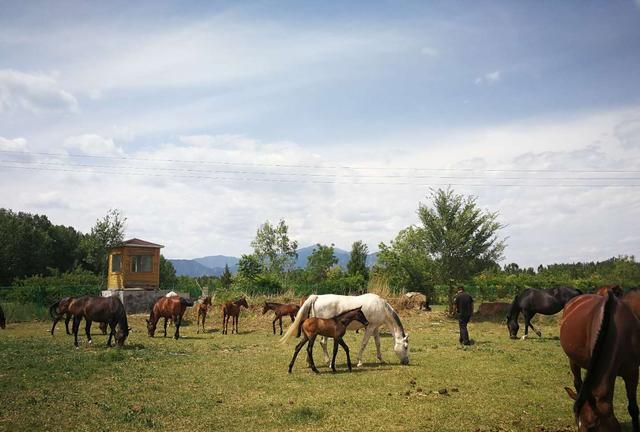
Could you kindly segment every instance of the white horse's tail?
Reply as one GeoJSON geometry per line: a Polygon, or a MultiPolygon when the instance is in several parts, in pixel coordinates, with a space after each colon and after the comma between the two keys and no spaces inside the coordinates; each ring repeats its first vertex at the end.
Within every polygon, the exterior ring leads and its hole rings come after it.
{"type": "Polygon", "coordinates": [[[297,333],[300,326],[305,319],[309,317],[310,311],[318,297],[317,295],[312,295],[308,297],[300,308],[293,323],[289,326],[287,330],[280,340],[280,343],[283,344],[290,340],[295,335],[297,338],[297,333]]]}

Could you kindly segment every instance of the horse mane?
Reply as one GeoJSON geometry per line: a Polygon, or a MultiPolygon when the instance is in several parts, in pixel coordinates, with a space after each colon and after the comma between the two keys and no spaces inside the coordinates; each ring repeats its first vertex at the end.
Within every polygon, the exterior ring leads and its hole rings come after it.
{"type": "Polygon", "coordinates": [[[507,314],[507,321],[511,320],[512,317],[517,316],[520,312],[521,309],[519,305],[519,301],[522,293],[518,293],[515,297],[511,304],[511,305],[507,314]]]}
{"type": "Polygon", "coordinates": [[[402,324],[399,317],[396,312],[393,308],[389,303],[385,301],[385,307],[392,317],[397,327],[399,328],[403,338],[407,336],[406,335],[402,324]]]}
{"type": "Polygon", "coordinates": [[[608,332],[612,319],[613,311],[616,300],[615,295],[609,290],[604,307],[601,323],[591,355],[584,381],[573,407],[574,414],[578,415],[585,402],[592,398],[591,390],[595,383],[596,377],[595,370],[600,362],[604,352],[604,346],[608,332]]]}

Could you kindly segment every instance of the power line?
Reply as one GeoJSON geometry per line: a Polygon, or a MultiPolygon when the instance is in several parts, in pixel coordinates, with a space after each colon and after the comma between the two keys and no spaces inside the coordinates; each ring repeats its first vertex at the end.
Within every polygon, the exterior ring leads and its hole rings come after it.
{"type": "Polygon", "coordinates": [[[172,178],[182,178],[201,179],[223,181],[234,181],[257,182],[273,183],[304,184],[347,185],[351,186],[386,185],[413,186],[457,186],[480,187],[493,187],[554,188],[639,188],[640,184],[539,184],[525,183],[515,184],[493,183],[457,183],[447,182],[443,183],[391,182],[346,182],[298,179],[294,180],[290,179],[239,177],[205,176],[206,175],[177,175],[110,171],[80,170],[72,169],[22,166],[0,165],[0,168],[5,168],[38,171],[69,172],[76,174],[100,174],[149,177],[172,178]]]}
{"type": "Polygon", "coordinates": [[[261,163],[248,163],[217,161],[187,160],[181,159],[144,158],[124,156],[106,156],[43,152],[37,152],[10,150],[0,150],[1,153],[50,156],[72,158],[83,158],[113,160],[123,160],[153,162],[165,162],[191,164],[212,165],[287,168],[326,169],[376,170],[435,171],[487,172],[520,172],[543,173],[621,173],[640,174],[640,170],[616,170],[612,169],[604,170],[550,169],[487,169],[465,168],[431,168],[409,167],[370,167],[342,165],[315,165],[293,164],[261,163]]]}

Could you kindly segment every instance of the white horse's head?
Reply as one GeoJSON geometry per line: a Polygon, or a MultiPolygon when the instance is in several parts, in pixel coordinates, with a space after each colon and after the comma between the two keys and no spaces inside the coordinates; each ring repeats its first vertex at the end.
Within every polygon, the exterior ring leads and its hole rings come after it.
{"type": "Polygon", "coordinates": [[[404,336],[397,337],[395,341],[394,350],[399,357],[402,365],[409,365],[408,348],[408,333],[404,336]]]}

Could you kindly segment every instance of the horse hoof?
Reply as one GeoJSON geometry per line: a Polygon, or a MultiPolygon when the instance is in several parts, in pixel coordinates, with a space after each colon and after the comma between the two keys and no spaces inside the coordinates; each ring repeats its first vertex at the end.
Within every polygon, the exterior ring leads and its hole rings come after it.
{"type": "Polygon", "coordinates": [[[537,337],[542,337],[542,336],[541,332],[539,332],[535,333],[539,336],[537,337]]]}
{"type": "Polygon", "coordinates": [[[357,367],[362,367],[363,365],[362,361],[359,361],[357,365],[357,367]]]}
{"type": "Polygon", "coordinates": [[[521,340],[524,340],[522,341],[526,340],[527,336],[528,335],[524,335],[521,337],[521,340]]]}

